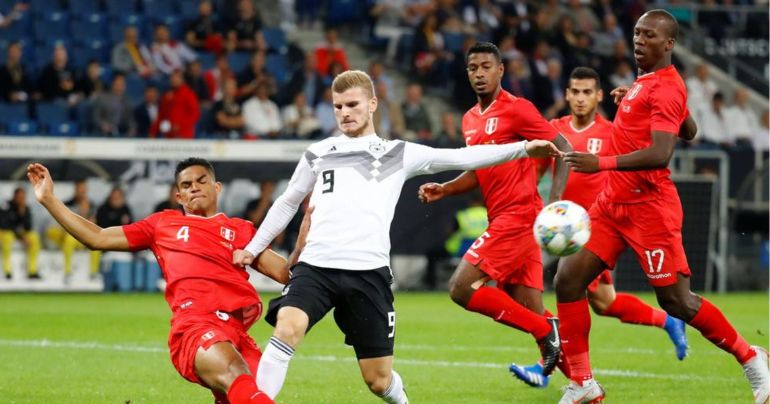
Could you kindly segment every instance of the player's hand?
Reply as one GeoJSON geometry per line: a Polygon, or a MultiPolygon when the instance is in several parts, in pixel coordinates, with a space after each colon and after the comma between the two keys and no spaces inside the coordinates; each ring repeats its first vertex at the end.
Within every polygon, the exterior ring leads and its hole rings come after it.
{"type": "Polygon", "coordinates": [[[34,163],[27,166],[27,177],[32,185],[34,190],[35,196],[38,201],[42,203],[48,199],[54,197],[53,186],[53,182],[47,168],[41,164],[37,163],[34,163]]]}
{"type": "Polygon", "coordinates": [[[594,173],[599,171],[599,161],[598,156],[590,153],[574,152],[565,153],[564,162],[574,171],[584,173],[594,173]]]}
{"type": "Polygon", "coordinates": [[[620,102],[628,91],[630,90],[630,87],[626,86],[621,86],[614,89],[610,92],[610,95],[614,97],[614,102],[617,106],[620,102]]]}
{"type": "Polygon", "coordinates": [[[525,148],[529,157],[537,158],[558,157],[562,157],[563,153],[552,143],[548,141],[538,139],[538,140],[527,141],[525,148]]]}
{"type": "Polygon", "coordinates": [[[255,258],[256,257],[246,250],[237,249],[233,251],[233,264],[236,265],[245,267],[247,265],[251,265],[255,258]]]}
{"type": "Polygon", "coordinates": [[[439,200],[446,196],[445,190],[442,184],[434,183],[428,183],[421,185],[418,191],[418,199],[423,203],[431,203],[439,200]]]}

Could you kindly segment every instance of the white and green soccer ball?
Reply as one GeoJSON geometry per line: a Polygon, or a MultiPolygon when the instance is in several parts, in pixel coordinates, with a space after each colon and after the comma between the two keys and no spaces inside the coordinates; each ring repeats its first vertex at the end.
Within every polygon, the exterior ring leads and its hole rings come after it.
{"type": "Polygon", "coordinates": [[[590,220],[588,214],[584,208],[573,202],[561,199],[548,205],[538,214],[533,227],[535,238],[542,249],[550,254],[558,256],[568,256],[580,250],[590,237],[591,231],[590,220]]]}

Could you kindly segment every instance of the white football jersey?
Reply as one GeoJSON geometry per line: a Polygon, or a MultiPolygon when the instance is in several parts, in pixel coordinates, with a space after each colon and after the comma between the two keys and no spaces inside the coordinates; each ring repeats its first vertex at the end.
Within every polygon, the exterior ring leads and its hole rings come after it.
{"type": "Polygon", "coordinates": [[[480,168],[517,158],[526,157],[525,142],[502,145],[488,145],[451,149],[438,149],[399,140],[389,141],[372,134],[356,138],[340,135],[310,145],[299,162],[286,190],[274,203],[256,234],[246,249],[255,255],[264,250],[277,234],[282,231],[294,215],[305,196],[312,191],[310,205],[314,207],[307,243],[298,260],[315,266],[348,270],[369,270],[390,265],[390,247],[389,232],[394,213],[404,182],[413,176],[449,170],[467,170],[480,168]]]}

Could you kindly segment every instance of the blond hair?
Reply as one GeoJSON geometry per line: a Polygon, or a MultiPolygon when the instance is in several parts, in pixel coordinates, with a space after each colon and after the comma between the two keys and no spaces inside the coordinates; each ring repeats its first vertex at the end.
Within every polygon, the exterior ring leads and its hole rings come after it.
{"type": "Polygon", "coordinates": [[[357,87],[361,88],[367,95],[370,98],[374,97],[375,91],[373,81],[367,73],[359,70],[348,70],[336,76],[332,83],[332,91],[335,93],[342,93],[352,88],[357,87]]]}

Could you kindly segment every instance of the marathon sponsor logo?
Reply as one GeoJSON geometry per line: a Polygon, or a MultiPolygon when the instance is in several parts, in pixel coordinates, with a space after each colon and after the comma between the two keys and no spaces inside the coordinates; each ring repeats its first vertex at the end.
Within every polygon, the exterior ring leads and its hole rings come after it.
{"type": "Polygon", "coordinates": [[[663,273],[659,274],[647,274],[648,278],[653,279],[662,279],[671,277],[673,275],[670,273],[663,273]]]}

